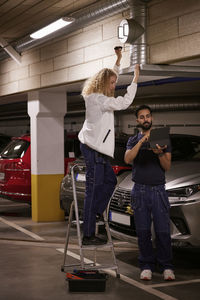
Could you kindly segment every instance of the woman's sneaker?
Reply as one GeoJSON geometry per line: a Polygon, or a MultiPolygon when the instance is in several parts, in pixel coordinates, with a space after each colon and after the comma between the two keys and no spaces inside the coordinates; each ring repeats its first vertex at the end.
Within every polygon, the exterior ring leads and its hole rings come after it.
{"type": "Polygon", "coordinates": [[[143,280],[151,280],[152,278],[152,271],[150,269],[146,269],[142,271],[140,275],[140,279],[143,280]]]}
{"type": "Polygon", "coordinates": [[[164,279],[164,280],[171,281],[175,280],[175,276],[173,270],[169,269],[165,269],[163,273],[164,279]]]}

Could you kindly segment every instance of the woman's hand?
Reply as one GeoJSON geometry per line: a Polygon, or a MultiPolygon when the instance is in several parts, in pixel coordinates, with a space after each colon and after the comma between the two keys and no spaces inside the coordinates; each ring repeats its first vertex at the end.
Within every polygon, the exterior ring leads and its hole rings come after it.
{"type": "Polygon", "coordinates": [[[115,50],[116,57],[117,55],[116,65],[119,66],[120,66],[120,64],[122,56],[122,47],[115,47],[114,51],[115,50]]]}

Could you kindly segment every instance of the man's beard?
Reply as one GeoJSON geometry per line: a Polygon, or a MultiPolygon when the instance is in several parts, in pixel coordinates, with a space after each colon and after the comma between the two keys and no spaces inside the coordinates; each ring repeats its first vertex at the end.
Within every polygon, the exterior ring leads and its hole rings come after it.
{"type": "Polygon", "coordinates": [[[138,124],[137,127],[142,128],[142,130],[146,131],[150,129],[152,126],[152,122],[148,123],[150,122],[146,122],[142,124],[138,124]]]}

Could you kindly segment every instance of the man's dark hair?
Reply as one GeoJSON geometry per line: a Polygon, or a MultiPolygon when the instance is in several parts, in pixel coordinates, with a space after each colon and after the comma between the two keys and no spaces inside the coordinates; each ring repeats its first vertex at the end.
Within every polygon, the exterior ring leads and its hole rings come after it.
{"type": "Polygon", "coordinates": [[[150,107],[147,105],[140,105],[135,111],[135,115],[137,119],[138,115],[138,114],[140,110],[147,109],[149,110],[151,115],[152,115],[152,111],[150,107]]]}

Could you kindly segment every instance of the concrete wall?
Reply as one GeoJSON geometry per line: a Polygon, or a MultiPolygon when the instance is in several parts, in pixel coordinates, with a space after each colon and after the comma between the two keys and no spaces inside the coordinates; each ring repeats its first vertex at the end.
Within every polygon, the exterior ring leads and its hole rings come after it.
{"type": "Polygon", "coordinates": [[[30,132],[30,125],[23,121],[23,125],[22,122],[14,121],[16,122],[7,121],[9,122],[4,122],[4,124],[0,124],[0,132],[1,134],[5,134],[11,136],[21,136],[30,132]]]}
{"type": "MultiPolygon", "coordinates": [[[[171,130],[171,133],[179,133],[199,135],[200,137],[200,113],[195,111],[171,111],[169,112],[154,112],[153,115],[153,124],[155,127],[159,127],[164,125],[170,125],[171,130]]],[[[124,114],[119,116],[120,120],[120,125],[121,131],[125,132],[129,134],[133,134],[134,130],[136,127],[136,119],[134,114],[124,114]]]]}
{"type": "Polygon", "coordinates": [[[149,45],[149,62],[153,64],[177,62],[198,57],[200,57],[200,1],[196,0],[153,0],[149,3],[148,10],[148,18],[147,41],[149,45]]]}
{"type": "MultiPolygon", "coordinates": [[[[200,115],[199,111],[173,111],[169,112],[154,112],[153,116],[154,120],[153,124],[158,127],[164,125],[170,125],[172,133],[182,133],[189,134],[200,135],[200,115]]],[[[115,117],[115,122],[116,126],[115,130],[129,134],[133,134],[136,127],[136,121],[135,117],[133,113],[128,113],[124,112],[123,114],[117,114],[115,117]]],[[[19,136],[25,134],[29,131],[29,121],[16,121],[12,122],[0,123],[0,133],[7,134],[13,136],[19,136]]],[[[78,132],[81,128],[83,124],[85,117],[84,115],[77,117],[66,117],[65,120],[64,129],[68,132],[78,132]]]]}

